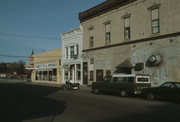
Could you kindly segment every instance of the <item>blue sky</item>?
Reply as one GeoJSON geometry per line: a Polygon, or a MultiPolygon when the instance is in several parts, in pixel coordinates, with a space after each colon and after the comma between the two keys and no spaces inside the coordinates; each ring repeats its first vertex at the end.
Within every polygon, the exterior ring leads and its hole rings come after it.
{"type": "Polygon", "coordinates": [[[62,32],[65,32],[77,27],[80,25],[78,18],[78,12],[86,10],[106,0],[0,0],[0,62],[11,62],[21,60],[26,60],[26,58],[6,57],[2,56],[2,55],[25,56],[29,56],[34,48],[35,53],[41,53],[39,52],[50,50],[61,47],[61,43],[59,34],[62,32]]]}

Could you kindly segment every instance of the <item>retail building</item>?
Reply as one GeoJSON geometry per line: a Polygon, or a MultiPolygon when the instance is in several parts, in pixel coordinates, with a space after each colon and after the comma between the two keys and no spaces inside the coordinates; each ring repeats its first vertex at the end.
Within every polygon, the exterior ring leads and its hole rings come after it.
{"type": "Polygon", "coordinates": [[[64,84],[67,81],[73,83],[88,84],[85,82],[83,82],[83,71],[82,64],[83,66],[82,49],[82,31],[81,27],[79,27],[72,30],[62,33],[61,32],[62,49],[62,80],[64,84]]]}
{"type": "Polygon", "coordinates": [[[38,54],[35,54],[31,57],[33,57],[34,68],[32,72],[32,82],[49,83],[58,84],[62,84],[61,79],[61,49],[56,49],[48,51],[38,54]]]}

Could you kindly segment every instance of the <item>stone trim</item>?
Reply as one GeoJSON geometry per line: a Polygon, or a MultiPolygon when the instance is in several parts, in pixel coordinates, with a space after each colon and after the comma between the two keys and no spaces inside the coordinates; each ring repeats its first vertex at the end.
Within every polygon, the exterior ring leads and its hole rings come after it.
{"type": "Polygon", "coordinates": [[[160,7],[161,6],[160,2],[159,4],[155,3],[149,7],[148,10],[152,10],[160,7]]]}

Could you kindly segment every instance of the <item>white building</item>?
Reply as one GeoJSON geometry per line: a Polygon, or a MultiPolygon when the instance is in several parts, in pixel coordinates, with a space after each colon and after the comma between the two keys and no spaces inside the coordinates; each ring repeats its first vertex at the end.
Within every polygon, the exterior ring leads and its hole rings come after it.
{"type": "Polygon", "coordinates": [[[78,83],[83,84],[83,77],[82,73],[83,71],[82,67],[83,63],[82,52],[82,31],[81,27],[77,28],[76,28],[67,32],[61,33],[62,47],[62,82],[64,83],[68,80],[72,83],[78,83]]]}

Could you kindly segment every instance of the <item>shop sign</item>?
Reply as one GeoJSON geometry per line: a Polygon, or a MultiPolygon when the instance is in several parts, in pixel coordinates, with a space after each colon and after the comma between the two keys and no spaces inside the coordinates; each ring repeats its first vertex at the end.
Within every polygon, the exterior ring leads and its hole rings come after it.
{"type": "Polygon", "coordinates": [[[49,63],[45,64],[35,64],[35,69],[39,69],[52,68],[56,68],[57,64],[58,63],[49,63]]]}
{"type": "Polygon", "coordinates": [[[69,70],[71,68],[67,65],[65,65],[62,67],[66,70],[69,70]]]}
{"type": "Polygon", "coordinates": [[[26,69],[31,70],[34,68],[34,65],[29,63],[26,64],[26,69]]]}

